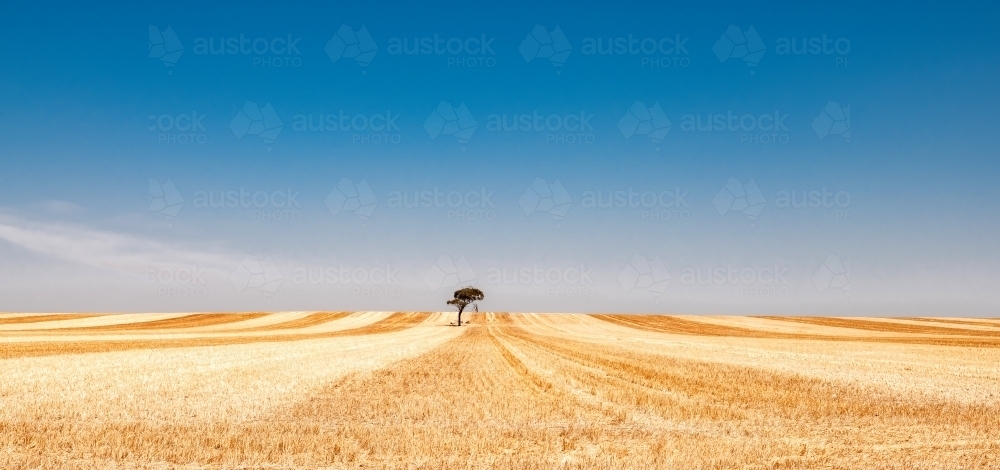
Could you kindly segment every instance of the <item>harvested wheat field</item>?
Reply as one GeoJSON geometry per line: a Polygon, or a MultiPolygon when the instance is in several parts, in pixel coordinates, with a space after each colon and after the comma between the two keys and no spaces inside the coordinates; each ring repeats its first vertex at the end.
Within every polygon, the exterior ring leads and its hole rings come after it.
{"type": "Polygon", "coordinates": [[[560,468],[633,469],[1000,468],[1000,320],[939,318],[717,317],[476,313],[467,327],[449,326],[454,314],[417,312],[286,312],[225,314],[0,315],[0,469],[22,469],[475,468],[543,469],[560,468]]]}

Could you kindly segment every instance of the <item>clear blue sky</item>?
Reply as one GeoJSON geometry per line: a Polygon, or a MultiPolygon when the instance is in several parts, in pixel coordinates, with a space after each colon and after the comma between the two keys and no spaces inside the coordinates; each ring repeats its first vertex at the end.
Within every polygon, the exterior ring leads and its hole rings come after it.
{"type": "Polygon", "coordinates": [[[830,2],[816,5],[734,2],[724,5],[530,3],[419,5],[366,2],[320,7],[264,2],[217,4],[184,1],[100,7],[12,1],[0,21],[0,306],[1,311],[175,311],[277,309],[441,309],[454,286],[474,284],[487,291],[486,310],[712,313],[996,315],[999,260],[997,198],[1000,53],[995,3],[830,2]]]}

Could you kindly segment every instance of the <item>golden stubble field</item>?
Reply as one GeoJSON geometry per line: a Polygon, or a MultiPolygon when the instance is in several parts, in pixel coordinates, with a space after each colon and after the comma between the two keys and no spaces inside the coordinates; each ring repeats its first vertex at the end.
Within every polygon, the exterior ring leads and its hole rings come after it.
{"type": "Polygon", "coordinates": [[[68,315],[0,314],[0,469],[498,468],[505,469],[595,468],[599,469],[1000,468],[1000,319],[913,318],[721,317],[476,313],[469,326],[448,326],[455,314],[416,312],[286,312],[282,313],[68,315]]]}

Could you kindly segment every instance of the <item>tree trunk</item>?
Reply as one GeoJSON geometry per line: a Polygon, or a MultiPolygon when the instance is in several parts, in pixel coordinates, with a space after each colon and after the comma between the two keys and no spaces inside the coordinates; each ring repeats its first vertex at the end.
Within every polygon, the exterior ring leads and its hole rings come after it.
{"type": "Polygon", "coordinates": [[[461,326],[462,323],[461,318],[464,307],[460,307],[458,311],[458,325],[456,326],[461,326]]]}

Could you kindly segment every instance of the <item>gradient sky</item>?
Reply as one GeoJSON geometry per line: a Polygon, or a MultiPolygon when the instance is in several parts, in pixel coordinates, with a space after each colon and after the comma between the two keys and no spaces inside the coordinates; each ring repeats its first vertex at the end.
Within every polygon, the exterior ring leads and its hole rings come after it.
{"type": "Polygon", "coordinates": [[[748,314],[995,315],[1000,304],[997,190],[1000,59],[997,4],[829,2],[818,6],[733,2],[727,5],[610,4],[583,7],[571,2],[424,6],[370,2],[322,7],[243,2],[224,5],[184,2],[97,7],[13,1],[0,16],[0,223],[0,311],[154,311],[344,309],[442,309],[453,287],[470,284],[484,288],[488,310],[748,314]],[[488,40],[492,53],[393,55],[391,43],[436,37],[488,40]],[[630,38],[684,43],[683,52],[585,55],[587,42],[630,38]],[[242,37],[281,45],[291,37],[297,53],[198,54],[198,43],[242,37]],[[684,123],[732,114],[738,119],[778,114],[784,129],[691,132],[684,123]],[[393,115],[396,129],[302,130],[294,123],[343,112],[349,118],[393,115]],[[536,115],[552,121],[583,115],[590,128],[492,132],[495,116],[536,115]],[[572,50],[561,65],[519,49],[536,27],[562,31],[572,50]],[[430,116],[444,103],[467,109],[476,129],[466,142],[436,128],[430,116]],[[732,24],[745,36],[753,26],[765,48],[756,66],[739,57],[719,57],[732,24]],[[366,66],[336,51],[342,26],[368,31],[378,51],[366,66]],[[278,136],[268,143],[236,120],[241,110],[269,105],[280,122],[278,136]],[[657,142],[628,118],[637,106],[662,109],[670,130],[657,142]],[[758,188],[765,201],[755,217],[735,208],[724,192],[733,179],[738,189],[758,188]],[[150,28],[163,33],[169,26],[184,49],[177,58],[150,57],[150,28]],[[437,189],[446,207],[394,207],[394,197],[437,189]],[[205,196],[243,190],[251,207],[202,207],[205,196]],[[156,206],[155,189],[172,183],[183,202],[174,216],[156,206]],[[781,43],[829,39],[827,53],[781,54],[781,43]],[[571,202],[550,211],[533,197],[537,181],[571,202]],[[356,211],[340,181],[357,188],[364,181],[376,200],[356,211]],[[585,207],[588,196],[624,191],[626,207],[585,207]],[[849,136],[820,117],[825,110],[850,108],[849,136]],[[799,199],[819,193],[819,207],[782,207],[785,194],[799,199]],[[447,207],[448,193],[474,193],[473,206],[447,207]],[[192,130],[172,128],[194,116],[200,126],[192,130]],[[656,207],[642,207],[641,194],[657,195],[656,207]],[[627,206],[630,187],[640,208],[627,206]],[[255,208],[253,194],[269,199],[255,208]]]}

